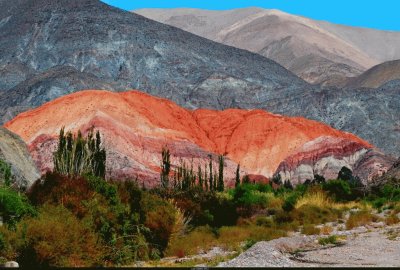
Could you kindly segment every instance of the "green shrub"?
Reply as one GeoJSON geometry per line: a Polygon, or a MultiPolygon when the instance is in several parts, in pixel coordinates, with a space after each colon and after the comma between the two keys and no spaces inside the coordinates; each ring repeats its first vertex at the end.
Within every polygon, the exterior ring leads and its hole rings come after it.
{"type": "Polygon", "coordinates": [[[372,202],[372,206],[377,209],[379,209],[383,207],[387,201],[387,199],[385,198],[379,198],[377,199],[376,199],[372,202]]]}
{"type": "Polygon", "coordinates": [[[336,245],[338,244],[338,240],[336,235],[331,235],[331,236],[320,238],[318,240],[319,244],[322,245],[326,245],[331,244],[336,245]]]}
{"type": "Polygon", "coordinates": [[[145,219],[143,223],[146,227],[150,229],[150,232],[147,236],[151,244],[155,245],[159,248],[162,253],[167,246],[174,228],[176,212],[174,206],[165,200],[155,195],[144,193],[142,199],[140,203],[141,207],[141,211],[145,212],[145,219]]]}
{"type": "Polygon", "coordinates": [[[327,191],[330,196],[334,197],[336,201],[346,201],[350,199],[352,192],[351,194],[351,189],[349,183],[345,181],[338,179],[340,180],[332,180],[328,181],[322,185],[323,189],[323,190],[327,191]]]}
{"type": "Polygon", "coordinates": [[[258,226],[269,227],[273,227],[274,223],[272,218],[268,217],[257,217],[256,221],[256,225],[258,226]]]}
{"type": "Polygon", "coordinates": [[[244,249],[246,250],[250,248],[255,244],[256,244],[256,241],[252,239],[247,239],[244,245],[244,249]]]}
{"type": "Polygon", "coordinates": [[[287,212],[292,211],[295,207],[297,201],[299,197],[299,194],[295,193],[294,193],[290,195],[285,199],[285,200],[283,204],[282,209],[286,211],[287,212]]]}
{"type": "Polygon", "coordinates": [[[14,226],[18,220],[27,215],[33,215],[36,213],[35,210],[28,200],[24,194],[17,192],[10,188],[11,187],[0,186],[0,215],[5,223],[11,226],[14,226]]]}
{"type": "Polygon", "coordinates": [[[0,184],[3,183],[4,183],[5,186],[10,186],[12,182],[12,177],[11,166],[7,163],[4,161],[0,159],[0,184]]]}

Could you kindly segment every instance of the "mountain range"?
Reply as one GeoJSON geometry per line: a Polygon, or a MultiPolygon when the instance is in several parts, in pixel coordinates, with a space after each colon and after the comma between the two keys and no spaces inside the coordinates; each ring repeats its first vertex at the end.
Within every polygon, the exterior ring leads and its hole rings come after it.
{"type": "MultiPolygon", "coordinates": [[[[195,159],[204,162],[204,158],[227,152],[227,173],[231,176],[240,162],[244,173],[268,175],[279,173],[283,177],[300,181],[314,176],[316,171],[332,178],[343,164],[355,169],[362,179],[367,180],[386,169],[400,151],[400,81],[398,77],[398,61],[382,62],[398,57],[398,33],[337,26],[279,12],[251,8],[227,12],[224,16],[199,12],[210,25],[199,22],[195,29],[212,29],[216,33],[222,31],[218,23],[226,23],[224,40],[216,40],[228,44],[229,37],[263,47],[262,51],[250,48],[235,48],[144,17],[140,15],[115,8],[96,0],[0,0],[0,121],[26,141],[36,163],[42,172],[51,168],[55,137],[62,124],[74,130],[78,128],[87,129],[93,124],[99,125],[109,142],[113,136],[120,141],[117,148],[112,148],[111,160],[115,175],[122,178],[132,177],[133,172],[153,183],[158,175],[160,146],[170,141],[178,157],[195,159]],[[170,115],[168,129],[174,131],[160,134],[142,134],[141,123],[151,130],[166,129],[163,123],[149,121],[148,112],[137,111],[136,106],[146,107],[152,98],[145,99],[140,95],[125,91],[133,89],[172,101],[156,101],[177,109],[169,111],[163,107],[152,107],[152,118],[164,118],[163,113],[170,115]],[[248,141],[243,145],[219,141],[219,137],[228,138],[217,128],[232,124],[224,130],[230,134],[242,124],[247,128],[240,133],[248,141]],[[181,122],[204,135],[201,140],[186,129],[182,130],[174,125],[181,122]],[[68,95],[86,89],[110,90],[121,94],[85,92],[81,95],[68,95]],[[275,130],[272,140],[260,129],[275,130]],[[268,146],[257,148],[263,140],[270,142],[268,146]],[[352,132],[357,139],[341,136],[352,132]],[[129,152],[122,142],[132,145],[129,152]],[[289,148],[274,148],[285,143],[289,148]],[[119,112],[116,103],[126,109],[119,112]],[[299,73],[294,66],[306,69],[299,73]],[[286,38],[289,29],[294,36],[286,38]],[[144,156],[143,145],[149,149],[144,156]],[[143,119],[136,126],[135,119],[143,119]],[[284,46],[278,42],[287,39],[284,46]],[[33,114],[30,109],[39,107],[33,114]],[[299,134],[309,134],[298,138],[299,134]],[[264,38],[251,41],[256,37],[264,38]],[[213,133],[219,134],[215,139],[213,133]]],[[[174,20],[192,22],[198,19],[177,16],[174,20]]]]}
{"type": "Polygon", "coordinates": [[[175,9],[142,9],[132,11],[136,13],[157,21],[171,25],[217,42],[258,53],[279,63],[310,83],[328,85],[342,85],[347,77],[355,77],[370,68],[383,62],[400,59],[400,33],[344,26],[293,15],[277,10],[271,10],[259,8],[248,8],[217,11],[196,9],[179,8],[175,9]]]}

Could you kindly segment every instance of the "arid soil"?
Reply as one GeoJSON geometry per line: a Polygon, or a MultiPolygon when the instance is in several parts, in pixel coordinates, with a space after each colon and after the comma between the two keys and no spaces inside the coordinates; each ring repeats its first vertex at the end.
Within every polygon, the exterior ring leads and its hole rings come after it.
{"type": "Polygon", "coordinates": [[[295,235],[290,237],[286,237],[266,242],[260,242],[256,244],[251,248],[237,257],[230,261],[222,263],[218,266],[235,267],[343,267],[400,267],[400,225],[390,226],[386,226],[382,223],[375,223],[375,224],[359,227],[349,231],[338,231],[334,233],[338,236],[340,240],[339,244],[322,246],[318,242],[318,238],[323,236],[313,236],[295,235]]]}

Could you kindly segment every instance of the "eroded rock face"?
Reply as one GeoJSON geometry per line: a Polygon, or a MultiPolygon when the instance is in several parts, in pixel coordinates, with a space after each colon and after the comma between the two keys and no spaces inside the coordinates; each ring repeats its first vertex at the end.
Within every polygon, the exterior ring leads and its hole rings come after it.
{"type": "Polygon", "coordinates": [[[14,178],[13,181],[13,185],[19,188],[25,189],[30,187],[40,176],[40,175],[32,159],[25,143],[20,137],[15,134],[4,128],[0,127],[0,159],[6,162],[11,165],[12,174],[14,178]]]}
{"type": "Polygon", "coordinates": [[[293,154],[287,157],[279,166],[276,173],[281,175],[282,180],[289,180],[294,184],[301,183],[308,179],[313,180],[317,174],[327,179],[336,179],[342,167],[346,167],[351,169],[355,175],[359,176],[364,183],[371,181],[374,176],[381,174],[383,170],[387,170],[393,162],[393,159],[384,155],[376,150],[369,147],[362,143],[343,138],[325,136],[306,143],[302,146],[293,154]]]}
{"type": "Polygon", "coordinates": [[[63,125],[68,130],[85,132],[94,127],[101,132],[108,153],[107,164],[110,177],[121,179],[143,179],[149,186],[158,183],[161,152],[162,146],[167,146],[171,151],[173,164],[179,164],[181,159],[188,163],[193,161],[195,171],[199,165],[203,168],[208,163],[210,154],[215,162],[214,166],[217,170],[217,155],[221,154],[226,155],[225,166],[227,185],[233,185],[236,167],[239,162],[243,173],[271,177],[283,160],[288,160],[288,168],[301,163],[308,164],[310,158],[316,157],[320,167],[332,174],[337,174],[343,165],[355,163],[372,146],[354,135],[333,129],[326,125],[299,117],[286,117],[269,113],[261,110],[246,110],[232,109],[220,111],[202,109],[193,111],[185,109],[168,100],[158,98],[136,91],[118,93],[90,90],[76,93],[57,99],[38,108],[21,114],[4,126],[20,135],[27,143],[34,159],[42,172],[52,169],[52,154],[56,147],[57,134],[63,125]],[[337,165],[338,159],[344,159],[337,165]]]}

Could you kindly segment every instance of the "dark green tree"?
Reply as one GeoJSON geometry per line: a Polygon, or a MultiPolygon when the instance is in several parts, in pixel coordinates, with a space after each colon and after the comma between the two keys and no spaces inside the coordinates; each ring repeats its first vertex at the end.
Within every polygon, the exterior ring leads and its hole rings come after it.
{"type": "Polygon", "coordinates": [[[4,161],[0,159],[0,183],[4,183],[5,186],[10,186],[12,182],[12,177],[11,166],[7,163],[4,161]]]}
{"type": "Polygon", "coordinates": [[[240,165],[239,163],[236,170],[235,183],[235,187],[238,187],[240,184],[240,165]]]}
{"type": "Polygon", "coordinates": [[[209,185],[210,191],[214,190],[213,179],[214,179],[213,176],[212,158],[211,154],[210,156],[209,154],[209,169],[210,173],[209,178],[209,185]]]}
{"type": "Polygon", "coordinates": [[[291,182],[289,180],[285,180],[284,185],[285,188],[288,189],[293,190],[293,186],[291,182]]]}
{"type": "Polygon", "coordinates": [[[249,184],[250,182],[250,177],[247,175],[245,175],[242,179],[242,184],[249,184]]]}
{"type": "Polygon", "coordinates": [[[198,177],[198,182],[199,188],[200,186],[203,190],[203,176],[200,164],[198,166],[198,173],[197,171],[198,177]]]}
{"type": "Polygon", "coordinates": [[[162,149],[162,160],[160,177],[161,179],[161,186],[164,188],[168,188],[169,186],[169,176],[171,167],[170,158],[170,152],[168,148],[164,147],[162,149]]]}
{"type": "Polygon", "coordinates": [[[59,134],[59,141],[57,150],[53,153],[54,171],[63,175],[77,176],[79,175],[90,174],[98,177],[105,178],[106,168],[106,151],[102,146],[100,134],[97,130],[95,137],[92,128],[85,139],[79,130],[75,137],[70,131],[66,135],[63,127],[59,134]]]}
{"type": "Polygon", "coordinates": [[[277,174],[273,176],[272,181],[274,183],[277,185],[282,185],[282,181],[281,176],[280,174],[277,174]]]}
{"type": "Polygon", "coordinates": [[[207,168],[207,164],[205,164],[204,167],[204,176],[205,190],[207,191],[209,190],[208,179],[207,168]]]}
{"type": "Polygon", "coordinates": [[[219,192],[223,192],[224,190],[224,156],[220,155],[218,159],[219,160],[219,164],[218,181],[217,189],[219,192]]]}

